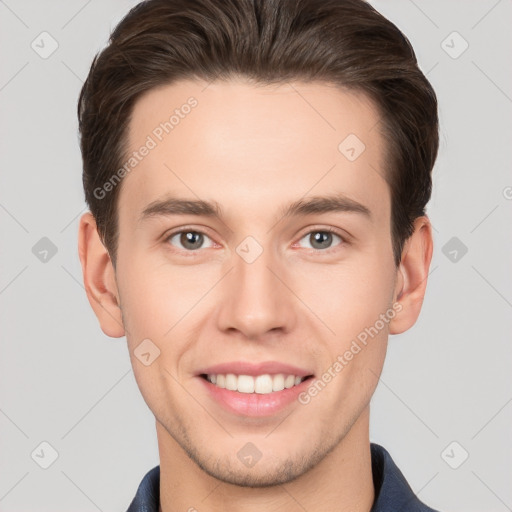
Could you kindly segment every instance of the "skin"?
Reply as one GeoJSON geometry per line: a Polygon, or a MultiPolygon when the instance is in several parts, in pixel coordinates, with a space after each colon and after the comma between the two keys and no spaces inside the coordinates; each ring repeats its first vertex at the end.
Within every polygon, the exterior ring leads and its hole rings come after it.
{"type": "Polygon", "coordinates": [[[432,230],[428,217],[417,218],[413,235],[406,242],[399,267],[394,266],[390,230],[390,189],[385,179],[384,143],[375,106],[366,96],[319,82],[260,87],[236,78],[221,82],[182,81],[150,91],[136,102],[129,132],[129,147],[135,151],[170,113],[193,95],[199,103],[123,180],[118,206],[120,235],[115,269],[96,229],[95,220],[89,212],[80,217],[79,252],[87,296],[106,336],[127,338],[134,374],[144,399],[155,416],[161,467],[161,511],[192,511],[369,511],[374,500],[369,439],[369,403],[384,364],[388,335],[404,332],[415,323],[422,305],[432,253],[432,230]],[[231,361],[280,361],[311,370],[317,379],[343,354],[361,331],[375,323],[394,303],[402,309],[306,406],[296,401],[277,414],[263,418],[249,418],[225,411],[207,395],[196,373],[200,367],[231,361]],[[224,212],[223,220],[193,215],[156,216],[139,222],[144,207],[170,193],[179,198],[217,200],[224,212]],[[279,215],[284,206],[303,197],[327,195],[336,192],[367,206],[371,218],[354,212],[333,212],[285,218],[279,215]],[[351,132],[364,142],[366,150],[352,163],[338,149],[338,144],[351,132]],[[179,236],[165,239],[180,227],[206,234],[191,258],[179,236]],[[160,349],[160,356],[147,367],[135,357],[134,350],[147,337],[160,349]],[[264,252],[249,265],[235,249],[249,235],[257,240],[264,252]],[[251,468],[242,465],[236,453],[249,441],[262,453],[261,459],[251,468]],[[312,235],[329,227],[338,231],[326,248],[318,248],[312,235]]]}

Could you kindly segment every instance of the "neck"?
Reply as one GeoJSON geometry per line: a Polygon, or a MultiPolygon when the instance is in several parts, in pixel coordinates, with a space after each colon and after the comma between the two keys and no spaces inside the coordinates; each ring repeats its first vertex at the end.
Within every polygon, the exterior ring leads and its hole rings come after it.
{"type": "Polygon", "coordinates": [[[345,512],[370,512],[374,499],[374,490],[372,474],[369,435],[369,408],[367,407],[341,442],[316,466],[296,479],[284,485],[260,488],[242,487],[223,482],[207,474],[193,462],[159,422],[156,423],[160,460],[160,512],[194,511],[207,512],[277,512],[281,511],[292,512],[326,512],[330,511],[345,512]]]}

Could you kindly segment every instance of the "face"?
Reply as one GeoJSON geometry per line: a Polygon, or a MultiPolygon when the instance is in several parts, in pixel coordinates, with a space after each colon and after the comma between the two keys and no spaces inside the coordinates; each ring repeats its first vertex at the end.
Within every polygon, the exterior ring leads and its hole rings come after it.
{"type": "Polygon", "coordinates": [[[320,83],[257,86],[237,81],[204,83],[185,81],[152,90],[136,102],[129,133],[130,152],[145,146],[150,148],[122,181],[118,206],[120,232],[115,278],[134,373],[143,397],[156,418],[160,441],[184,450],[206,473],[233,484],[258,486],[287,482],[313,468],[347,436],[368,406],[383,365],[396,290],[397,271],[394,265],[390,232],[390,192],[384,176],[384,148],[375,107],[365,96],[320,83]],[[141,352],[147,352],[145,365],[139,358],[141,352]],[[175,111],[172,126],[164,124],[175,111]]]}

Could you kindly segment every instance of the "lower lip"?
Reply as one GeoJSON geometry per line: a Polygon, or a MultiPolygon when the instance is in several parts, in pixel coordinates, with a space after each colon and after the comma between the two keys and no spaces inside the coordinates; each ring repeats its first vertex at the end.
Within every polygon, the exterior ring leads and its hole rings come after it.
{"type": "Polygon", "coordinates": [[[299,384],[287,389],[266,394],[252,393],[243,393],[218,387],[202,377],[198,377],[203,383],[212,398],[228,411],[240,415],[254,417],[261,417],[274,415],[284,409],[292,403],[297,400],[298,395],[305,390],[313,378],[310,377],[299,384]]]}

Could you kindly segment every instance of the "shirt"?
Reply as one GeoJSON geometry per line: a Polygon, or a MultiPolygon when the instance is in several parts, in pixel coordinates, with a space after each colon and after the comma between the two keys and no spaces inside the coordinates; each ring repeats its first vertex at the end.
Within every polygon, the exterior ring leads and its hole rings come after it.
{"type": "MultiPolygon", "coordinates": [[[[375,443],[371,443],[371,459],[375,496],[374,502],[370,512],[438,512],[421,502],[414,493],[400,470],[396,465],[385,448],[375,443]]],[[[136,494],[127,511],[128,512],[159,512],[160,501],[159,496],[160,466],[156,466],[146,473],[139,486],[136,494]]]]}

